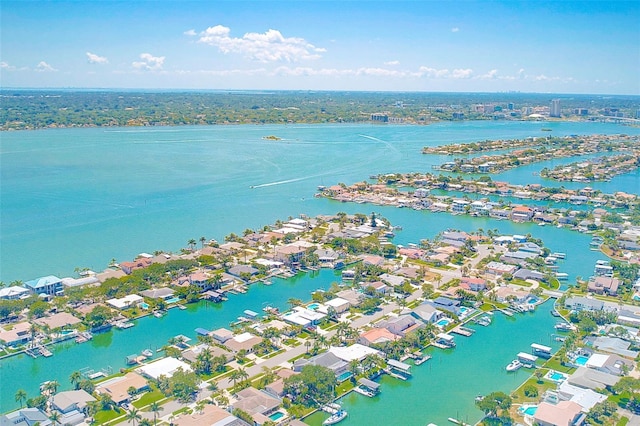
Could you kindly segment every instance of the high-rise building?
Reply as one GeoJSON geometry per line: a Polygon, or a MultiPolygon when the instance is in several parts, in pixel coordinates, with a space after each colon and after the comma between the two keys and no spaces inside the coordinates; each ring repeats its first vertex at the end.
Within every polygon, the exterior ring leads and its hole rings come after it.
{"type": "Polygon", "coordinates": [[[560,100],[558,99],[554,99],[551,101],[550,108],[550,112],[549,116],[552,117],[561,117],[560,100]]]}

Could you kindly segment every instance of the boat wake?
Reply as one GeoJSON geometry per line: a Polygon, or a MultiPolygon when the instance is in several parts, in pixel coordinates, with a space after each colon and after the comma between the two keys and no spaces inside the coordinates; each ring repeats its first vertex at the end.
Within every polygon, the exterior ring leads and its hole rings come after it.
{"type": "Polygon", "coordinates": [[[315,176],[311,176],[309,177],[305,177],[286,180],[274,182],[267,183],[256,185],[252,185],[250,188],[254,189],[273,186],[291,183],[300,181],[312,178],[315,176]]]}
{"type": "Polygon", "coordinates": [[[359,134],[358,136],[372,140],[378,142],[382,143],[388,147],[390,149],[396,152],[399,152],[397,148],[390,143],[386,141],[380,139],[369,135],[359,134]]]}

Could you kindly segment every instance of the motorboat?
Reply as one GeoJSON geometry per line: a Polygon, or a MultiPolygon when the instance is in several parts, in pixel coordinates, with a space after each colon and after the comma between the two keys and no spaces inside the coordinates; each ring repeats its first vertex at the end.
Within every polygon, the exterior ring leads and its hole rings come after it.
{"type": "Polygon", "coordinates": [[[522,367],[524,365],[518,360],[516,359],[514,360],[506,366],[506,370],[509,372],[515,371],[522,367]]]}

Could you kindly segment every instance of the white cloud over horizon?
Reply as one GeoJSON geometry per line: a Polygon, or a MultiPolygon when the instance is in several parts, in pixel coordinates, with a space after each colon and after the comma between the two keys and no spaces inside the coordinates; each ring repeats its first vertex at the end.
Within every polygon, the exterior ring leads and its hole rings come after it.
{"type": "MultiPolygon", "coordinates": [[[[221,25],[217,25],[200,32],[198,42],[216,47],[225,54],[232,53],[238,53],[252,60],[263,62],[296,62],[302,60],[308,60],[319,59],[326,49],[315,46],[302,38],[296,37],[284,37],[279,30],[270,29],[264,33],[258,33],[252,32],[244,34],[241,38],[231,36],[231,29],[221,25]]],[[[189,30],[184,34],[195,36],[195,30],[189,30]]]]}
{"type": "Polygon", "coordinates": [[[51,65],[44,61],[40,61],[36,67],[35,70],[41,72],[56,72],[59,71],[51,66],[51,65]]]}

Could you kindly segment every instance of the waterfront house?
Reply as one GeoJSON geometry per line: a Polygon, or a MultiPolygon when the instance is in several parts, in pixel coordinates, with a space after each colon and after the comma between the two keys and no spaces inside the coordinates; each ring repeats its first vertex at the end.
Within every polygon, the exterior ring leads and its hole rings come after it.
{"type": "Polygon", "coordinates": [[[247,351],[245,352],[250,353],[253,351],[253,347],[263,341],[263,339],[250,333],[246,332],[228,339],[223,345],[234,353],[236,353],[242,350],[247,351]]]}
{"type": "Polygon", "coordinates": [[[37,424],[41,426],[49,426],[53,424],[45,412],[37,408],[23,408],[0,416],[0,426],[33,426],[37,424]]]}
{"type": "Polygon", "coordinates": [[[165,357],[145,365],[137,369],[141,374],[154,380],[156,380],[163,375],[168,378],[172,376],[174,372],[181,368],[185,371],[192,371],[191,367],[187,363],[172,357],[165,357]]]}
{"type": "Polygon", "coordinates": [[[251,415],[255,423],[256,424],[260,425],[269,420],[268,416],[278,410],[282,402],[280,399],[273,396],[266,392],[257,389],[253,387],[249,387],[240,391],[236,395],[237,401],[231,404],[232,408],[241,410],[251,415]]]}
{"type": "MultiPolygon", "coordinates": [[[[632,359],[638,358],[639,353],[638,351],[630,350],[631,342],[622,339],[617,337],[599,336],[594,338],[592,337],[587,338],[587,341],[595,348],[611,353],[623,356],[632,359]]],[[[632,363],[630,367],[634,367],[632,363]]]]}
{"type": "Polygon", "coordinates": [[[224,409],[212,404],[206,404],[199,410],[191,410],[178,416],[172,420],[171,424],[175,426],[249,426],[249,424],[233,415],[224,409]]]}
{"type": "Polygon", "coordinates": [[[376,255],[363,254],[358,256],[362,261],[363,265],[368,266],[381,266],[383,265],[385,261],[384,257],[376,255]]]}
{"type": "Polygon", "coordinates": [[[581,296],[574,296],[568,297],[565,301],[565,307],[570,309],[579,311],[582,310],[595,311],[599,311],[604,309],[604,302],[599,300],[585,297],[581,296]]]}
{"type": "Polygon", "coordinates": [[[444,313],[439,310],[431,303],[424,302],[418,306],[411,311],[411,315],[427,323],[435,323],[443,317],[444,317],[444,313]]]}
{"type": "Polygon", "coordinates": [[[153,259],[146,257],[140,257],[131,262],[127,261],[120,263],[120,268],[125,274],[129,275],[135,270],[141,269],[145,268],[149,266],[153,263],[153,259]]]}
{"type": "Polygon", "coordinates": [[[109,395],[114,402],[119,405],[130,401],[132,397],[128,390],[134,388],[138,394],[139,393],[149,389],[148,381],[140,375],[134,372],[128,372],[125,375],[109,379],[96,385],[96,392],[99,394],[104,394],[109,395]]]}
{"type": "Polygon", "coordinates": [[[173,289],[168,288],[164,287],[165,288],[154,289],[150,289],[139,292],[143,296],[152,299],[159,299],[164,300],[169,299],[173,297],[175,293],[173,289]]]}
{"type": "Polygon", "coordinates": [[[436,343],[447,347],[451,348],[456,346],[454,336],[451,335],[446,333],[441,333],[436,336],[436,343]]]}
{"type": "Polygon", "coordinates": [[[77,390],[63,391],[56,394],[51,398],[51,408],[58,411],[62,415],[59,421],[60,424],[74,426],[84,422],[85,417],[87,410],[88,403],[97,400],[95,398],[84,390],[77,390]]]}
{"type": "Polygon", "coordinates": [[[514,221],[530,221],[534,214],[534,210],[526,206],[517,206],[511,209],[511,219],[514,221]]]}
{"type": "Polygon", "coordinates": [[[513,277],[517,279],[525,280],[546,281],[545,275],[543,273],[524,268],[514,272],[513,277]]]}
{"type": "Polygon", "coordinates": [[[532,259],[538,257],[538,255],[533,253],[523,251],[518,251],[514,252],[510,251],[505,252],[500,258],[500,262],[513,265],[525,266],[527,263],[527,259],[532,259]]]}
{"type": "Polygon", "coordinates": [[[356,361],[360,362],[364,360],[367,356],[371,355],[375,355],[382,356],[382,352],[376,349],[357,343],[347,346],[330,347],[328,353],[332,354],[346,363],[350,363],[352,361],[356,361]]]}
{"type": "Polygon", "coordinates": [[[208,345],[203,343],[203,344],[196,345],[182,352],[182,359],[183,359],[191,364],[197,360],[198,355],[199,355],[207,349],[213,357],[225,356],[226,362],[230,362],[234,359],[234,355],[229,351],[218,346],[212,345],[208,345]]]}
{"type": "Polygon", "coordinates": [[[284,380],[294,375],[299,374],[289,369],[281,369],[276,372],[278,379],[271,383],[266,386],[265,387],[264,391],[276,397],[281,398],[285,396],[284,388],[285,388],[284,380]]]}
{"type": "Polygon", "coordinates": [[[459,310],[461,303],[459,300],[455,300],[445,297],[440,296],[433,300],[428,300],[423,303],[427,304],[431,304],[435,308],[441,311],[449,312],[455,315],[459,315],[459,310]]]}
{"type": "Polygon", "coordinates": [[[231,339],[234,335],[232,331],[225,328],[221,328],[211,332],[211,336],[217,341],[221,343],[225,343],[227,340],[231,339]]]}
{"type": "Polygon", "coordinates": [[[233,267],[228,270],[228,273],[239,278],[243,279],[252,277],[258,274],[259,270],[249,265],[244,265],[240,264],[233,267]]]}
{"type": "Polygon", "coordinates": [[[405,282],[409,281],[406,278],[401,276],[392,274],[384,273],[379,276],[380,279],[393,287],[395,287],[402,286],[405,282]]]}
{"type": "Polygon", "coordinates": [[[304,307],[296,306],[291,311],[286,313],[281,316],[281,319],[287,322],[305,327],[314,327],[318,325],[320,321],[326,317],[326,314],[317,311],[313,311],[304,307]]]}
{"type": "Polygon", "coordinates": [[[62,284],[64,288],[68,288],[79,287],[87,285],[98,285],[100,282],[99,278],[95,275],[89,275],[87,276],[83,276],[79,278],[75,278],[67,277],[61,279],[62,284]]]}
{"type": "Polygon", "coordinates": [[[306,248],[298,244],[295,243],[276,247],[275,252],[275,260],[282,262],[287,266],[292,267],[297,265],[303,259],[307,252],[307,248],[306,248]]]}
{"type": "Polygon", "coordinates": [[[552,404],[544,401],[539,404],[533,417],[536,425],[543,426],[579,426],[584,423],[585,415],[582,411],[582,407],[574,401],[561,401],[556,404],[552,404]]]}
{"type": "Polygon", "coordinates": [[[451,208],[453,213],[461,214],[466,213],[467,209],[469,209],[470,202],[463,199],[453,199],[451,204],[451,208]]]}
{"type": "Polygon", "coordinates": [[[597,276],[589,280],[588,285],[588,291],[593,292],[599,294],[604,294],[616,297],[620,282],[619,279],[613,277],[601,276],[597,276]]]}
{"type": "Polygon", "coordinates": [[[524,242],[519,244],[519,251],[530,253],[535,253],[533,254],[539,255],[542,253],[542,249],[538,244],[528,241],[524,242]]]}
{"type": "Polygon", "coordinates": [[[27,322],[22,322],[20,323],[16,323],[11,326],[5,326],[4,328],[0,328],[0,342],[2,342],[8,346],[15,346],[20,345],[26,343],[31,340],[31,331],[30,333],[31,325],[27,322]]]}
{"type": "MultiPolygon", "coordinates": [[[[207,273],[200,271],[192,273],[188,277],[189,284],[199,287],[201,291],[209,290],[214,287],[211,278],[207,273]]],[[[222,281],[217,284],[221,285],[222,281]]]]}
{"type": "Polygon", "coordinates": [[[373,328],[360,334],[358,339],[358,343],[366,346],[370,346],[374,344],[380,344],[397,340],[401,338],[401,337],[389,331],[385,328],[373,328]]]}
{"type": "Polygon", "coordinates": [[[307,359],[301,358],[293,362],[292,370],[299,373],[305,365],[318,365],[331,369],[335,375],[337,377],[348,370],[349,364],[343,360],[339,358],[334,354],[330,352],[326,352],[307,359]]]}
{"type": "Polygon", "coordinates": [[[530,291],[509,286],[505,286],[503,287],[497,287],[493,289],[494,295],[495,293],[496,300],[502,303],[512,301],[518,303],[523,303],[531,296],[530,291]]]}
{"type": "Polygon", "coordinates": [[[23,287],[17,286],[12,286],[0,289],[0,300],[15,300],[28,297],[30,293],[29,289],[23,287]]]}
{"type": "Polygon", "coordinates": [[[25,282],[24,285],[32,294],[40,295],[43,294],[51,296],[60,295],[63,293],[63,287],[61,279],[52,275],[50,275],[25,282]]]}
{"type": "Polygon", "coordinates": [[[320,248],[320,249],[315,250],[314,254],[318,257],[318,261],[321,263],[332,264],[338,260],[342,256],[337,252],[330,249],[324,249],[320,248]]]}
{"type": "Polygon", "coordinates": [[[47,327],[51,330],[54,330],[78,324],[82,322],[82,321],[71,314],[64,312],[59,312],[48,317],[44,317],[36,319],[33,322],[41,326],[47,327]]]}
{"type": "Polygon", "coordinates": [[[115,298],[107,300],[106,303],[117,309],[123,310],[135,306],[144,301],[143,297],[136,294],[130,294],[121,298],[115,298]]]}
{"type": "Polygon", "coordinates": [[[420,320],[410,315],[399,315],[401,316],[391,318],[385,321],[378,322],[375,326],[378,328],[385,328],[390,332],[396,335],[403,337],[407,334],[420,328],[424,327],[424,323],[420,320]]]}
{"type": "Polygon", "coordinates": [[[556,391],[547,391],[546,395],[550,394],[555,396],[555,398],[545,398],[546,402],[572,401],[578,403],[581,407],[583,412],[587,412],[597,404],[607,399],[606,395],[596,392],[592,390],[572,385],[566,381],[559,384],[556,391]]]}

